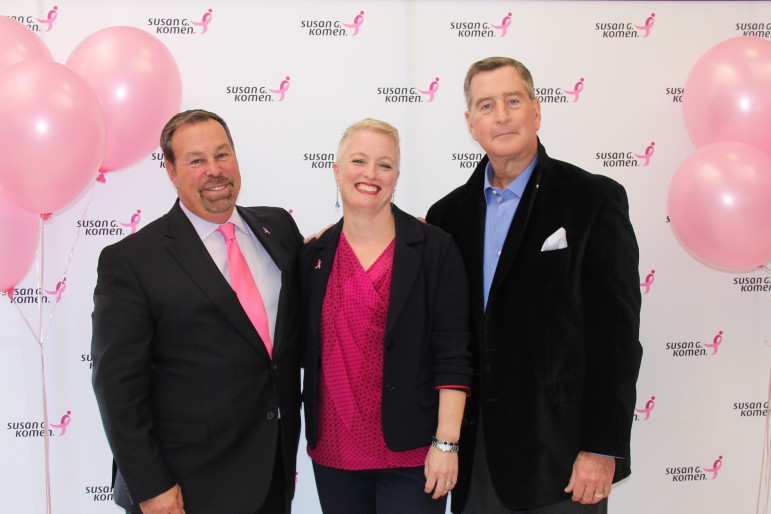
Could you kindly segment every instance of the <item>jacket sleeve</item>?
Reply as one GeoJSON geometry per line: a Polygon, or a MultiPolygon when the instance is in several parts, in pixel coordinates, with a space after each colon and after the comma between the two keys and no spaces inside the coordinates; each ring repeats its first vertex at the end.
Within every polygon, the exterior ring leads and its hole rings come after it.
{"type": "Polygon", "coordinates": [[[134,271],[118,245],[104,248],[99,260],[97,284],[94,293],[93,330],[91,351],[94,364],[92,382],[107,438],[117,465],[126,483],[133,502],[137,503],[154,497],[171,488],[176,482],[164,463],[158,443],[151,434],[153,424],[151,390],[151,356],[155,325],[150,306],[134,271]]]}
{"type": "Polygon", "coordinates": [[[585,387],[582,411],[580,448],[586,451],[629,459],[630,438],[636,394],[635,388],[642,355],[639,333],[641,298],[638,266],[639,256],[637,243],[629,217],[627,196],[622,186],[615,184],[602,199],[587,242],[582,268],[583,297],[585,328],[585,362],[586,370],[585,387]]]}
{"type": "Polygon", "coordinates": [[[431,343],[434,358],[433,367],[436,388],[453,388],[469,392],[473,374],[471,364],[469,318],[469,296],[466,272],[458,248],[448,235],[444,234],[444,246],[440,253],[439,268],[433,300],[431,343]]]}

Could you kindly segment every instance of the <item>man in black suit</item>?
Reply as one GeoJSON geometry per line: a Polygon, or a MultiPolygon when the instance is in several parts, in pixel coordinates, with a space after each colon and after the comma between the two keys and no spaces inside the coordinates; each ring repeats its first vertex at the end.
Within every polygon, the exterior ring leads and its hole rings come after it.
{"type": "Polygon", "coordinates": [[[605,513],[612,483],[630,475],[630,436],[637,378],[642,352],[638,337],[640,304],[637,244],[628,213],[628,202],[623,186],[605,176],[593,175],[570,164],[550,158],[537,137],[542,115],[529,70],[511,58],[491,57],[471,65],[464,86],[468,110],[465,114],[469,131],[486,153],[469,180],[431,207],[426,219],[452,234],[461,251],[469,277],[474,339],[473,345],[477,374],[461,437],[460,476],[453,494],[452,512],[474,514],[532,513],[605,513]]]}
{"type": "Polygon", "coordinates": [[[215,114],[198,109],[174,115],[162,132],[161,141],[167,171],[180,197],[168,213],[135,234],[102,250],[94,299],[92,352],[94,389],[117,471],[114,490],[115,501],[129,513],[158,514],[273,514],[290,512],[300,423],[298,332],[299,293],[294,271],[302,238],[291,216],[283,209],[264,207],[243,208],[235,205],[240,187],[240,174],[232,138],[225,122],[215,114]],[[230,284],[235,266],[229,263],[228,243],[217,227],[229,222],[235,224],[235,237],[248,268],[265,306],[261,320],[266,320],[270,332],[259,335],[230,284]]]}

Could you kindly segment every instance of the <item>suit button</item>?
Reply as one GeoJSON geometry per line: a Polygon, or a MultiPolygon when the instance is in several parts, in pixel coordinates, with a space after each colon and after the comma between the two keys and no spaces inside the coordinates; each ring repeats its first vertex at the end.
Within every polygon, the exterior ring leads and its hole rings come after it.
{"type": "Polygon", "coordinates": [[[387,381],[385,384],[385,390],[388,392],[393,392],[396,388],[394,384],[390,381],[387,381]]]}
{"type": "Polygon", "coordinates": [[[391,340],[389,339],[386,344],[385,346],[386,350],[391,350],[393,347],[393,340],[391,340]]]}
{"type": "Polygon", "coordinates": [[[274,371],[276,371],[278,366],[277,365],[276,363],[272,363],[271,365],[271,369],[274,371]]]}
{"type": "Polygon", "coordinates": [[[269,411],[266,415],[266,419],[269,421],[271,421],[275,418],[275,414],[273,412],[269,411]]]}

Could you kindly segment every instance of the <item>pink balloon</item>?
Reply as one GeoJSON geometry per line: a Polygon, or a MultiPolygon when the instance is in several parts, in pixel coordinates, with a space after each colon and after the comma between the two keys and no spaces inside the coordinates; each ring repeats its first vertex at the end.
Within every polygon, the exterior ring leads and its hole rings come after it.
{"type": "Polygon", "coordinates": [[[27,27],[15,20],[4,16],[0,16],[0,72],[19,62],[34,59],[41,59],[52,60],[51,54],[47,47],[41,38],[27,27]]]}
{"type": "Polygon", "coordinates": [[[96,176],[104,153],[105,125],[99,102],[92,88],[77,74],[60,63],[41,60],[20,62],[0,74],[0,172],[0,191],[24,209],[37,213],[48,213],[62,209],[75,199],[96,176]]]}
{"type": "Polygon", "coordinates": [[[720,142],[707,145],[694,151],[676,170],[669,189],[668,206],[672,229],[682,246],[697,259],[710,266],[725,271],[751,271],[771,261],[771,157],[751,145],[734,142],[720,142]]]}
{"type": "Polygon", "coordinates": [[[40,229],[39,217],[19,207],[14,203],[0,195],[0,263],[0,291],[6,292],[14,288],[27,273],[35,257],[35,253],[38,245],[40,229]]]}
{"type": "Polygon", "coordinates": [[[711,48],[697,62],[687,78],[683,102],[683,115],[687,131],[696,148],[716,141],[733,141],[751,144],[771,155],[771,41],[762,38],[742,36],[727,40],[711,48]]]}
{"type": "Polygon", "coordinates": [[[158,146],[160,132],[168,120],[180,110],[182,90],[181,76],[173,56],[161,41],[144,31],[133,27],[118,26],[104,29],[89,36],[75,48],[66,63],[92,85],[98,96],[104,112],[107,130],[107,139],[104,158],[100,171],[105,172],[126,168],[142,159],[158,146]]]}

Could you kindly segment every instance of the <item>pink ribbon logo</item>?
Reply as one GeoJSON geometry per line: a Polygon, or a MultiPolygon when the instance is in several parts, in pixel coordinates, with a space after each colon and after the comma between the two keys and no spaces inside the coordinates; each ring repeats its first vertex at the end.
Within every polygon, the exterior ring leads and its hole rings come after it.
{"type": "Polygon", "coordinates": [[[722,456],[719,456],[713,463],[713,464],[712,468],[704,468],[704,471],[713,473],[712,479],[713,479],[717,478],[718,472],[722,466],[722,456]]]}
{"type": "Polygon", "coordinates": [[[65,436],[67,428],[71,421],[71,412],[69,409],[66,414],[62,417],[60,423],[58,424],[49,423],[51,427],[60,429],[60,433],[59,436],[65,436]]]}
{"type": "Polygon", "coordinates": [[[53,291],[46,290],[46,293],[56,295],[55,303],[59,303],[64,292],[66,288],[66,277],[59,281],[53,291]]]}
{"type": "Polygon", "coordinates": [[[714,355],[718,352],[718,348],[722,342],[722,336],[723,332],[722,330],[718,332],[718,333],[713,339],[713,343],[705,343],[704,345],[705,347],[709,347],[713,349],[712,355],[714,355]]]}
{"type": "Polygon", "coordinates": [[[580,78],[580,79],[574,86],[574,90],[570,91],[563,89],[564,93],[570,95],[574,95],[574,103],[579,100],[579,96],[582,91],[584,87],[584,78],[580,78]]]}
{"type": "Polygon", "coordinates": [[[645,416],[642,421],[648,420],[651,412],[655,406],[655,396],[651,396],[650,400],[647,401],[643,409],[635,409],[636,412],[646,415],[645,416]]]}
{"type": "Polygon", "coordinates": [[[646,147],[644,154],[635,154],[636,157],[645,161],[643,166],[649,166],[650,160],[654,153],[655,142],[651,142],[649,146],[646,147]]]}
{"type": "Polygon", "coordinates": [[[653,26],[654,22],[655,13],[651,13],[651,14],[646,20],[644,25],[640,26],[635,26],[637,29],[646,31],[642,37],[647,39],[653,26]]]}
{"type": "Polygon", "coordinates": [[[270,88],[269,91],[276,94],[280,94],[279,102],[284,101],[285,95],[288,90],[290,86],[290,77],[286,76],[285,80],[281,81],[279,88],[275,90],[270,88]]]}
{"type": "Polygon", "coordinates": [[[200,34],[204,34],[207,32],[208,26],[212,19],[212,9],[210,8],[207,12],[203,14],[200,22],[192,21],[191,19],[191,23],[196,26],[202,27],[200,34]]]}
{"type": "Polygon", "coordinates": [[[46,19],[37,19],[38,23],[47,25],[45,32],[51,31],[53,23],[57,18],[58,14],[57,11],[59,6],[54,6],[53,9],[49,10],[48,14],[46,19]]]}
{"type": "Polygon", "coordinates": [[[501,30],[500,37],[506,37],[507,31],[511,24],[511,18],[512,14],[510,11],[502,20],[501,25],[496,25],[490,24],[493,28],[501,30]]]}
{"type": "Polygon", "coordinates": [[[429,90],[419,90],[419,92],[425,95],[429,95],[428,103],[432,102],[437,91],[439,87],[439,77],[436,77],[434,81],[432,81],[428,89],[429,90]]]}
{"type": "Polygon", "coordinates": [[[360,14],[356,15],[352,24],[347,24],[343,23],[344,26],[348,28],[354,29],[352,36],[357,36],[359,32],[359,29],[363,23],[363,19],[364,11],[360,11],[360,14]]]}
{"type": "Polygon", "coordinates": [[[138,224],[140,223],[141,218],[140,213],[141,215],[141,210],[137,210],[135,214],[133,214],[129,223],[119,223],[123,226],[132,228],[130,234],[134,234],[136,232],[138,224]]]}
{"type": "Polygon", "coordinates": [[[645,289],[642,294],[648,294],[653,283],[655,279],[654,274],[655,274],[655,270],[651,270],[651,271],[646,277],[645,282],[640,283],[640,286],[645,288],[645,289]]]}

